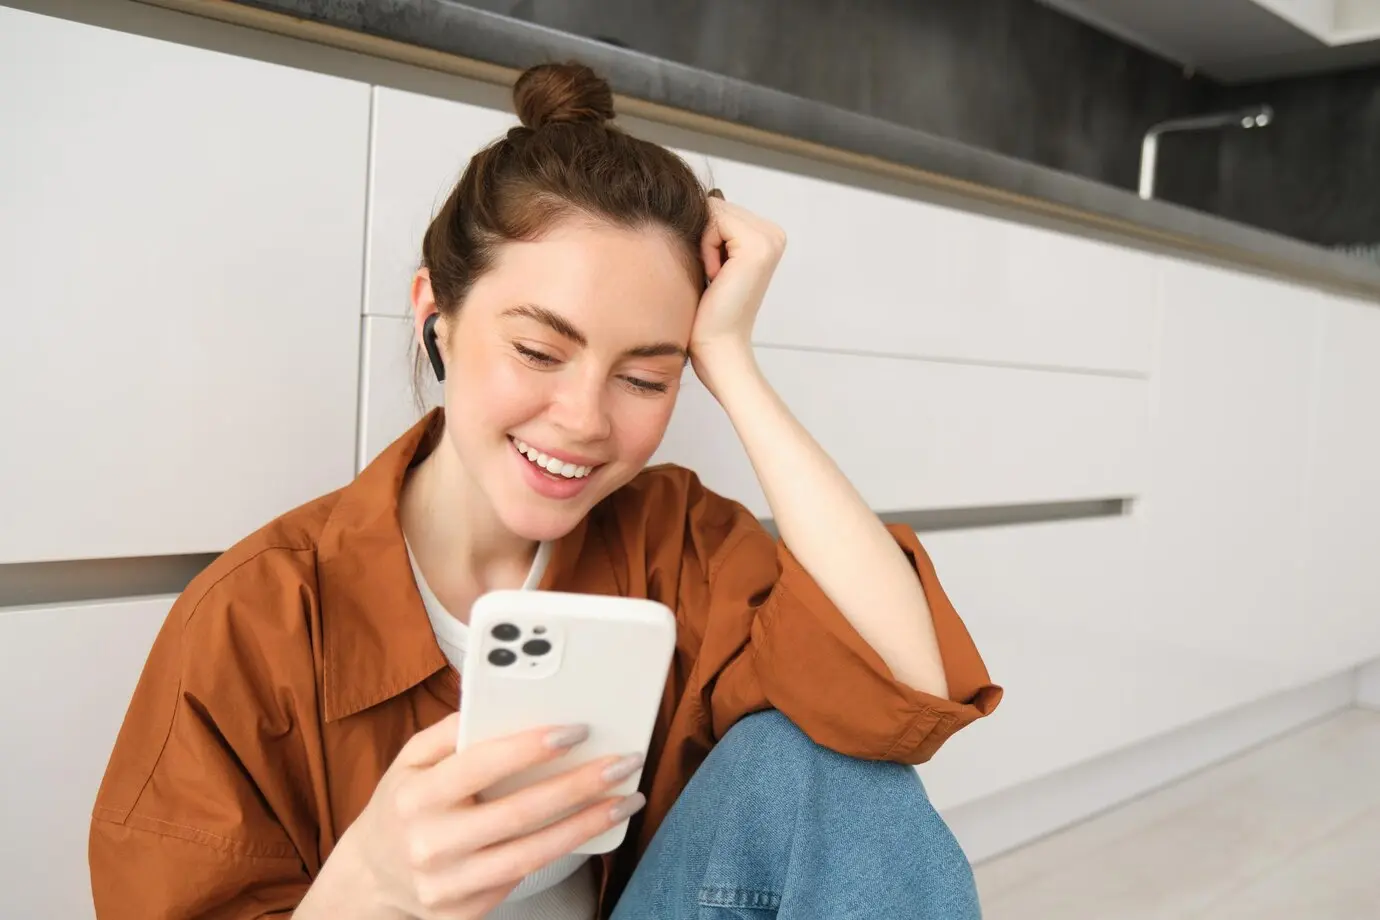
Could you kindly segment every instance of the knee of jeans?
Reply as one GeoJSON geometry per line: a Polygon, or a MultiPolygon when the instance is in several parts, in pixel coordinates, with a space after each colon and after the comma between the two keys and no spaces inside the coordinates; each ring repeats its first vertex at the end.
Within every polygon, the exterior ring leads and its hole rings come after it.
{"type": "Polygon", "coordinates": [[[819,745],[779,710],[767,710],[748,715],[735,724],[715,747],[715,756],[722,760],[769,769],[764,775],[779,783],[788,777],[801,778],[805,773],[830,785],[844,784],[863,792],[870,787],[885,795],[917,796],[929,803],[916,771],[903,764],[854,758],[819,745]]]}
{"type": "Polygon", "coordinates": [[[932,828],[938,841],[953,841],[947,826],[932,805],[916,769],[905,764],[856,758],[844,755],[817,744],[779,710],[769,710],[748,715],[735,724],[716,746],[714,757],[743,769],[733,770],[743,789],[768,778],[774,787],[787,786],[804,796],[845,797],[866,812],[875,807],[885,812],[908,815],[916,832],[923,834],[932,828]]]}
{"type": "Polygon", "coordinates": [[[735,723],[714,748],[733,754],[768,753],[773,756],[788,759],[811,756],[816,746],[810,738],[781,712],[773,709],[748,714],[735,723]]]}

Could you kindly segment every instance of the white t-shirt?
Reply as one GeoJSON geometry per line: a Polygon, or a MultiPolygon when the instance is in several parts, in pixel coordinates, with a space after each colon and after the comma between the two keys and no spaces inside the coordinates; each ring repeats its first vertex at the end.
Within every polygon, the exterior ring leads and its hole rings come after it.
{"type": "MultiPolygon", "coordinates": [[[[587,857],[573,855],[557,861],[525,877],[504,902],[487,916],[492,920],[594,920],[597,909],[598,888],[593,865],[587,857]]],[[[409,545],[408,553],[416,583],[439,646],[453,667],[461,671],[469,639],[470,628],[447,611],[427,584],[409,545]]],[[[532,567],[523,583],[523,590],[534,590],[540,583],[550,558],[552,544],[542,543],[538,548],[532,567]]]]}

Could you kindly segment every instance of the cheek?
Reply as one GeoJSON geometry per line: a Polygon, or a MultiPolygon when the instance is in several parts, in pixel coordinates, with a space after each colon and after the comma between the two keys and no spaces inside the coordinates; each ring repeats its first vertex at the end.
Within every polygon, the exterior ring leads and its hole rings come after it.
{"type": "Polygon", "coordinates": [[[471,429],[483,429],[484,433],[499,435],[541,413],[549,401],[544,375],[533,373],[504,356],[476,354],[461,363],[454,374],[448,374],[446,384],[447,405],[458,408],[466,415],[471,429]]]}
{"type": "Polygon", "coordinates": [[[624,459],[639,465],[644,464],[660,445],[670,420],[675,403],[674,394],[655,399],[649,399],[641,397],[630,397],[635,404],[621,408],[617,425],[620,451],[624,459]]]}

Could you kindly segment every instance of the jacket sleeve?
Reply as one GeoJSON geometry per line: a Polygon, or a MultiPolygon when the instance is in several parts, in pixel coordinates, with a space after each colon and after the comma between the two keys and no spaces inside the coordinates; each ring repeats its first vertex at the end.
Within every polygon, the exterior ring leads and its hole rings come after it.
{"type": "Polygon", "coordinates": [[[196,917],[223,920],[289,916],[310,884],[302,855],[267,803],[278,794],[261,788],[250,773],[265,757],[255,733],[274,733],[278,718],[251,676],[257,669],[252,648],[234,644],[226,610],[199,610],[185,594],[173,608],[152,648],[111,754],[93,812],[88,844],[92,892],[98,920],[179,920],[196,917]]]}
{"type": "Polygon", "coordinates": [[[949,736],[995,709],[1003,693],[993,684],[970,635],[944,591],[932,563],[912,529],[888,524],[888,530],[909,559],[928,599],[950,692],[948,699],[915,690],[897,680],[878,654],[867,644],[785,546],[775,538],[741,505],[715,495],[692,481],[687,534],[693,546],[687,554],[697,572],[682,574],[682,608],[703,636],[698,671],[714,738],[719,738],[743,715],[769,707],[781,711],[818,744],[851,756],[916,764],[929,760],[949,736]]]}

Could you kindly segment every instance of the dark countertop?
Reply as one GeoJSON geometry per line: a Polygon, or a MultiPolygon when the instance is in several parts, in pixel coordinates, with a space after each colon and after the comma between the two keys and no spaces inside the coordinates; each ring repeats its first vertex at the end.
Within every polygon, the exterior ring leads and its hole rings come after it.
{"type": "MultiPolygon", "coordinates": [[[[379,53],[402,44],[514,70],[545,61],[578,58],[599,70],[619,95],[715,120],[841,152],[854,166],[873,158],[914,171],[913,178],[960,194],[1080,223],[1091,227],[1373,299],[1380,299],[1380,265],[1174,204],[1142,200],[1132,192],[958,143],[915,129],[683,65],[443,0],[232,0],[238,5],[285,15],[282,21],[304,20],[379,38],[379,53]]],[[[329,33],[312,37],[329,42],[329,33]]]]}

